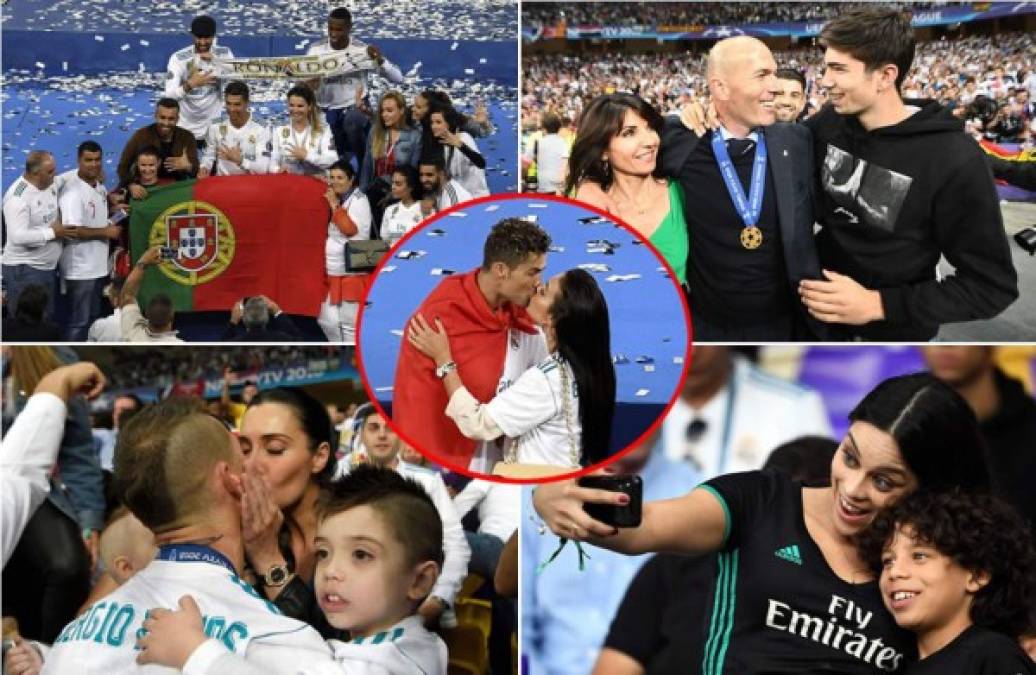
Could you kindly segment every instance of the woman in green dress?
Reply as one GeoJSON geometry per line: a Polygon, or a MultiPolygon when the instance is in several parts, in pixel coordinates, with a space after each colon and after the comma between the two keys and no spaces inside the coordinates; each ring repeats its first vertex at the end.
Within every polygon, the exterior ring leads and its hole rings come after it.
{"type": "Polygon", "coordinates": [[[680,284],[684,284],[688,247],[688,234],[683,208],[683,195],[678,183],[660,175],[660,140],[664,123],[661,114],[642,99],[632,94],[617,93],[599,96],[592,101],[581,115],[576,138],[570,155],[565,194],[606,211],[632,227],[655,247],[674,271],[680,284]]]}

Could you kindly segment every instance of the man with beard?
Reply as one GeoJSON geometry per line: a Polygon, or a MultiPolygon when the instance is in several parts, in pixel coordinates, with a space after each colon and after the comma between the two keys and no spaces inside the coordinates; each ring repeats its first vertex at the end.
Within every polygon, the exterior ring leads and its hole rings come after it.
{"type": "MultiPolygon", "coordinates": [[[[400,440],[382,415],[369,403],[358,408],[353,423],[359,429],[360,444],[352,458],[364,457],[366,461],[381,468],[393,469],[403,476],[420,484],[432,500],[442,520],[445,557],[440,575],[429,596],[419,608],[418,612],[427,622],[431,622],[451,607],[466,575],[471,552],[452,501],[441,476],[438,472],[405,462],[399,458],[400,440]]],[[[338,465],[346,472],[353,462],[343,462],[338,465]]]]}
{"type": "Polygon", "coordinates": [[[66,243],[59,262],[64,289],[70,300],[69,315],[66,340],[73,342],[84,342],[91,323],[101,315],[102,289],[108,278],[109,241],[120,238],[121,227],[109,223],[107,192],[100,178],[102,163],[102,147],[94,141],[85,141],[78,146],[78,168],[60,176],[59,207],[67,227],[71,228],[71,236],[66,243]]]}
{"type": "Polygon", "coordinates": [[[831,325],[839,338],[887,341],[926,341],[934,337],[942,324],[995,317],[1018,297],[1018,288],[995,188],[981,149],[962,132],[962,123],[935,101],[903,101],[899,90],[913,62],[915,41],[909,18],[896,10],[868,7],[843,13],[825,25],[820,38],[826,49],[823,85],[832,103],[805,123],[812,130],[818,198],[816,219],[822,224],[816,243],[825,279],[802,281],[798,293],[812,316],[831,325]],[[953,267],[954,273],[941,278],[936,269],[941,256],[953,267]]]}
{"type": "Polygon", "coordinates": [[[805,93],[806,87],[806,79],[800,71],[789,68],[780,68],[775,71],[778,87],[774,104],[776,118],[778,122],[797,122],[802,119],[807,101],[805,93]]]}
{"type": "Polygon", "coordinates": [[[244,82],[234,81],[227,84],[224,93],[224,102],[227,118],[209,127],[198,173],[199,178],[217,175],[266,174],[270,161],[270,132],[267,127],[259,124],[253,119],[248,107],[250,94],[248,86],[244,82]]]}
{"type": "Polygon", "coordinates": [[[460,203],[474,198],[458,181],[449,178],[446,172],[444,158],[440,156],[422,159],[419,168],[419,179],[424,192],[424,198],[432,202],[434,211],[440,211],[460,203]]]}
{"type": "Polygon", "coordinates": [[[135,191],[131,182],[131,167],[144,148],[151,147],[158,149],[159,155],[158,179],[186,180],[196,175],[198,168],[197,146],[194,135],[185,129],[178,126],[180,104],[173,98],[162,98],[157,102],[154,123],[137,130],[130,138],[123,150],[117,170],[120,182],[129,184],[132,197],[139,199],[147,193],[143,191],[135,191]]]}
{"type": "Polygon", "coordinates": [[[231,50],[225,46],[215,45],[216,22],[212,17],[201,15],[193,19],[190,29],[193,44],[174,53],[168,63],[164,95],[182,102],[182,126],[193,134],[200,148],[204,148],[209,125],[217,121],[220,115],[220,83],[213,60],[234,58],[231,50]]]}
{"type": "Polygon", "coordinates": [[[818,279],[820,272],[812,235],[811,185],[812,167],[808,132],[797,125],[775,124],[776,63],[769,49],[758,39],[742,36],[719,41],[709,53],[707,72],[710,93],[722,126],[699,138],[674,118],[668,119],[661,150],[664,173],[678,179],[685,194],[685,214],[692,243],[687,265],[687,279],[695,339],[699,341],[782,341],[811,338],[823,330],[818,321],[811,324],[793,291],[803,279],[818,279]]]}
{"type": "MultiPolygon", "coordinates": [[[[370,122],[369,111],[362,99],[369,88],[369,76],[365,71],[318,79],[307,82],[316,94],[318,104],[325,112],[327,123],[332,131],[337,152],[340,158],[347,159],[351,153],[357,159],[357,168],[362,166],[370,122]]],[[[377,47],[351,38],[352,16],[346,7],[337,7],[330,12],[327,24],[328,39],[311,44],[307,50],[307,55],[317,55],[337,51],[346,51],[349,58],[361,61],[372,60],[377,64],[377,73],[390,82],[397,84],[403,83],[403,76],[399,68],[388,60],[377,47]]]]}
{"type": "Polygon", "coordinates": [[[441,320],[450,337],[450,347],[454,360],[439,367],[405,338],[396,364],[392,421],[405,441],[437,461],[488,473],[503,454],[496,441],[479,443],[464,436],[453,420],[445,415],[448,399],[441,380],[456,369],[470,392],[478,401],[487,402],[515,381],[524,371],[547,358],[545,339],[525,310],[540,285],[551,238],[539,226],[519,218],[506,218],[494,225],[484,244],[482,266],[468,272],[446,277],[414,311],[430,322],[441,320]]]}

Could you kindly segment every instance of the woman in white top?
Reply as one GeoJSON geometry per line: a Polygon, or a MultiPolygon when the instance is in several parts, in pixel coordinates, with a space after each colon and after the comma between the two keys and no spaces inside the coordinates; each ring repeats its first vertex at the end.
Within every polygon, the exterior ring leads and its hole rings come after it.
{"type": "Polygon", "coordinates": [[[425,218],[420,204],[421,188],[417,172],[412,166],[399,166],[394,169],[391,180],[391,195],[396,201],[388,206],[385,210],[381,227],[381,236],[391,246],[416,226],[425,218]]]}
{"type": "Polygon", "coordinates": [[[456,110],[449,106],[433,104],[429,113],[429,125],[431,134],[441,144],[447,174],[469,191],[474,199],[490,194],[485,173],[486,162],[471,135],[459,129],[460,117],[456,110]]]}
{"type": "Polygon", "coordinates": [[[366,196],[358,189],[355,171],[347,161],[340,160],[331,165],[329,173],[329,187],[325,195],[332,212],[329,224],[325,250],[328,293],[321,305],[318,322],[329,341],[355,345],[355,325],[360,301],[370,281],[370,275],[365,273],[348,273],[346,269],[345,248],[348,241],[369,240],[373,216],[366,196]]]}
{"type": "Polygon", "coordinates": [[[291,88],[287,95],[287,103],[290,120],[289,124],[275,127],[271,140],[272,147],[269,173],[289,173],[324,177],[325,172],[338,158],[330,128],[322,122],[313,92],[307,86],[299,84],[291,88]]]}
{"type": "Polygon", "coordinates": [[[477,440],[491,440],[505,435],[513,440],[505,451],[504,464],[549,465],[571,470],[598,463],[608,457],[616,388],[615,375],[610,352],[610,335],[607,305],[598,285],[590,274],[580,269],[573,269],[554,277],[537,291],[528,308],[529,315],[544,331],[549,357],[524,373],[510,386],[487,403],[478,402],[465,387],[451,355],[446,328],[437,317],[432,328],[419,313],[410,323],[407,337],[417,349],[434,360],[440,371],[447,373],[443,380],[449,399],[446,411],[464,435],[477,440]]]}

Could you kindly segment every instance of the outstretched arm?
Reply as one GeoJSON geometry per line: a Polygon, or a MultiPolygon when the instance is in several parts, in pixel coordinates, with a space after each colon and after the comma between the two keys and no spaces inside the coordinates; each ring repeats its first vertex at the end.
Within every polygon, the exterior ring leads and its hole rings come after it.
{"type": "Polygon", "coordinates": [[[708,489],[698,488],[681,497],[647,503],[643,505],[641,526],[634,528],[617,529],[591,518],[583,508],[586,503],[625,505],[629,497],[621,493],[581,487],[574,481],[561,481],[538,486],[533,497],[534,507],[547,526],[560,537],[588,542],[596,546],[627,554],[637,554],[651,552],[665,552],[700,554],[719,550],[725,542],[728,525],[727,516],[721,501],[708,489]]]}

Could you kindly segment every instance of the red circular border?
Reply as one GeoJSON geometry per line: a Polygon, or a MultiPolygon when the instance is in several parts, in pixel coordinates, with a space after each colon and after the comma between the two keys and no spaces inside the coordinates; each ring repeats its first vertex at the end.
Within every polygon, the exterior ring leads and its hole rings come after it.
{"type": "Polygon", "coordinates": [[[690,367],[693,350],[693,330],[689,307],[684,293],[677,283],[674,271],[655,246],[630,226],[610,213],[585,203],[555,195],[525,192],[490,195],[457,204],[423,221],[394,244],[372,272],[372,280],[362,298],[356,324],[356,361],[364,389],[375,410],[385,419],[399,438],[435,464],[469,477],[501,483],[528,485],[574,479],[597,471],[613,463],[636,448],[661,425],[680,395],[690,367]],[[601,216],[625,229],[650,249],[666,269],[673,284],[677,287],[688,337],[684,355],[684,364],[675,391],[659,417],[640,435],[628,445],[602,461],[581,470],[544,478],[518,479],[471,471],[467,468],[449,461],[444,461],[435,453],[427,451],[398,431],[379,403],[365,371],[362,353],[362,322],[368,297],[382,268],[389,262],[408,239],[424,230],[433,223],[455,211],[462,211],[479,204],[514,200],[539,201],[551,201],[577,206],[601,216]]]}

